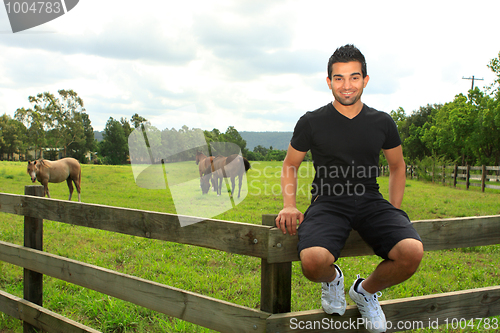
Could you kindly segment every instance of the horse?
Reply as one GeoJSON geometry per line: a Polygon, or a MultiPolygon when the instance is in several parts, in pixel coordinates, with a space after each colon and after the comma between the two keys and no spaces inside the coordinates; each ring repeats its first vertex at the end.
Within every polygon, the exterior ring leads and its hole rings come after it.
{"type": "Polygon", "coordinates": [[[71,200],[73,191],[73,187],[72,180],[74,183],[78,193],[78,201],[81,201],[80,195],[81,189],[81,168],[78,160],[71,158],[64,158],[56,161],[52,161],[41,159],[34,161],[28,161],[27,171],[30,176],[33,183],[37,180],[44,186],[44,196],[50,197],[48,186],[48,182],[55,183],[59,183],[65,181],[66,179],[69,190],[69,200],[71,200]]]}
{"type": "Polygon", "coordinates": [[[221,156],[220,155],[215,158],[214,159],[211,167],[206,169],[204,180],[208,182],[208,171],[211,171],[212,175],[212,181],[216,188],[217,194],[219,197],[221,194],[222,184],[223,178],[231,178],[231,196],[232,198],[235,191],[235,178],[238,177],[239,183],[238,198],[240,198],[241,188],[242,184],[243,176],[251,167],[249,161],[245,158],[238,154],[234,154],[227,157],[221,156]]]}
{"type": "MultiPolygon", "coordinates": [[[[211,156],[207,157],[206,155],[201,152],[197,152],[196,157],[196,164],[198,165],[199,169],[200,183],[200,187],[202,187],[202,191],[205,195],[207,191],[208,193],[208,189],[205,191],[203,191],[203,186],[205,185],[202,178],[211,165],[214,158],[215,157],[211,156]]],[[[210,187],[209,184],[208,187],[210,187]]],[[[215,186],[214,189],[215,191],[215,186]]]]}

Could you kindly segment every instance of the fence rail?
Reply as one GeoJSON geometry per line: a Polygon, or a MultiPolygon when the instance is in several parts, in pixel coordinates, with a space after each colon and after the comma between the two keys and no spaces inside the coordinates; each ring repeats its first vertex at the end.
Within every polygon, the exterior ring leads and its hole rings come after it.
{"type": "MultiPolygon", "coordinates": [[[[500,182],[500,166],[469,166],[447,165],[434,165],[429,168],[410,165],[407,168],[407,176],[411,178],[422,178],[422,173],[431,178],[432,182],[440,182],[444,185],[447,183],[455,187],[458,185],[465,185],[467,190],[472,186],[477,187],[481,187],[481,191],[484,192],[486,188],[500,190],[500,185],[489,184],[486,182],[500,182]]],[[[382,172],[384,175],[387,171],[387,167],[383,167],[382,172]]]]}
{"type": "MultiPolygon", "coordinates": [[[[171,316],[222,332],[292,332],[291,317],[300,320],[327,320],[338,323],[339,327],[346,327],[345,323],[360,316],[356,307],[350,305],[342,318],[328,315],[321,310],[291,312],[291,262],[298,260],[296,249],[297,237],[283,234],[272,225],[276,215],[264,215],[260,225],[208,219],[181,228],[176,215],[131,209],[65,201],[27,195],[0,193],[0,212],[25,216],[25,239],[32,239],[23,246],[0,241],[0,260],[22,267],[40,276],[47,275],[119,298],[171,316]],[[175,288],[45,252],[41,249],[43,230],[42,226],[32,227],[44,219],[147,238],[193,245],[261,258],[261,309],[257,310],[199,294],[175,288]],[[214,237],[205,237],[208,233],[214,237]]],[[[496,286],[448,293],[384,301],[380,303],[389,321],[425,319],[425,327],[443,318],[478,318],[500,314],[500,286],[496,286]]],[[[495,244],[500,243],[500,215],[490,216],[418,221],[413,222],[421,237],[426,251],[495,244]]],[[[42,287],[39,278],[25,280],[25,300],[0,291],[0,311],[24,321],[26,331],[33,327],[49,332],[61,332],[60,327],[64,327],[63,332],[97,332],[92,329],[60,316],[42,307],[42,287]]],[[[341,256],[360,256],[373,254],[372,250],[363,242],[357,233],[353,231],[346,244],[341,256]]],[[[337,332],[360,332],[348,327],[337,332]]],[[[402,329],[392,329],[387,332],[394,332],[402,329]]]]}

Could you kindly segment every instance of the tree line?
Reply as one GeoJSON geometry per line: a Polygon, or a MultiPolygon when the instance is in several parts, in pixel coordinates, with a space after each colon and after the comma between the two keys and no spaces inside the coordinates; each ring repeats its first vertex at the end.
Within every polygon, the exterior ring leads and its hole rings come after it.
{"type": "Polygon", "coordinates": [[[45,152],[54,160],[62,149],[62,156],[72,156],[84,162],[86,152],[93,150],[94,142],[93,129],[89,118],[85,111],[83,100],[72,90],[58,90],[58,96],[48,92],[41,93],[35,96],[29,96],[29,100],[33,107],[28,109],[22,108],[17,109],[13,118],[6,114],[0,116],[0,156],[7,155],[7,159],[13,159],[14,154],[18,154],[25,159],[32,159],[39,155],[44,148],[53,148],[45,152]]]}
{"type": "Polygon", "coordinates": [[[99,156],[99,163],[110,164],[123,164],[132,161],[136,163],[155,163],[194,160],[198,151],[203,152],[207,155],[227,155],[240,152],[244,155],[248,152],[245,141],[233,126],[229,126],[224,134],[217,129],[209,131],[189,127],[185,125],[179,129],[172,128],[160,130],[154,126],[144,117],[134,114],[131,119],[132,127],[126,118],[122,118],[118,121],[110,117],[107,122],[103,134],[103,140],[98,144],[99,156]],[[234,145],[224,145],[216,143],[231,143],[234,145]]]}
{"type": "Polygon", "coordinates": [[[443,104],[426,105],[408,116],[402,108],[390,113],[397,124],[402,143],[407,164],[415,164],[424,163],[431,159],[443,163],[463,165],[500,165],[500,51],[498,57],[491,60],[487,66],[494,72],[497,78],[494,83],[483,91],[477,87],[470,90],[467,95],[461,94],[456,95],[453,101],[443,104]]]}

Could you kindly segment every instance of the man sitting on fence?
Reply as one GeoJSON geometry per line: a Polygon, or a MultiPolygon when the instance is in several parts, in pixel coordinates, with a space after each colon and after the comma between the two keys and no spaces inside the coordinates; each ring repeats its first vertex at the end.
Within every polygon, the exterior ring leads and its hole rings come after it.
{"type": "Polygon", "coordinates": [[[298,247],[303,273],[311,281],[322,283],[322,305],[325,312],[343,315],[346,308],[344,285],[344,276],[339,266],[335,265],[351,229],[355,229],[372,248],[376,254],[384,259],[365,280],[359,276],[350,289],[349,294],[356,304],[365,321],[366,328],[371,332],[385,332],[386,319],[378,301],[380,290],[402,282],[412,276],[417,269],[423,255],[423,248],[420,238],[405,212],[399,209],[402,202],[406,176],[401,143],[395,123],[387,113],[378,111],[363,104],[360,99],[369,79],[366,70],[365,58],[354,45],[347,45],[337,49],[329,60],[327,83],[335,98],[333,102],[302,116],[297,123],[284,161],[282,173],[282,187],[284,206],[276,219],[276,227],[294,236],[298,230],[298,247]],[[297,172],[307,150],[311,150],[316,173],[312,186],[312,201],[304,215],[296,207],[297,172]],[[389,164],[389,203],[381,196],[377,182],[379,155],[381,148],[389,164]]]}

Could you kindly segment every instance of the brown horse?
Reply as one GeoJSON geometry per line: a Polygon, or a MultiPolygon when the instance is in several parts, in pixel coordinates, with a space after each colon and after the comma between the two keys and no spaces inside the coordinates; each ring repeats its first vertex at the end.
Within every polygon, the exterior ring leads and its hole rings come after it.
{"type": "MultiPolygon", "coordinates": [[[[206,155],[201,152],[197,152],[196,157],[196,164],[197,164],[199,168],[200,182],[200,187],[202,187],[202,191],[204,195],[208,192],[209,184],[205,191],[203,191],[203,187],[204,183],[203,181],[203,177],[207,171],[210,173],[209,169],[212,164],[214,157],[212,156],[207,157],[206,155]]],[[[213,186],[214,190],[215,192],[215,186],[213,186]]]]}
{"type": "Polygon", "coordinates": [[[78,193],[78,200],[80,203],[80,193],[81,189],[80,185],[81,181],[81,168],[78,160],[71,158],[65,158],[55,161],[51,161],[43,159],[38,160],[33,162],[29,161],[28,164],[27,171],[30,176],[33,183],[37,180],[44,186],[44,195],[47,195],[50,199],[50,195],[48,187],[48,183],[59,183],[66,180],[69,188],[69,200],[71,200],[73,189],[72,180],[74,183],[78,193]]]}
{"type": "MultiPolygon", "coordinates": [[[[243,177],[244,173],[250,169],[250,165],[249,161],[245,158],[238,154],[234,154],[227,157],[222,156],[218,156],[213,160],[213,164],[209,170],[212,172],[212,181],[216,188],[217,194],[219,196],[221,195],[221,191],[223,178],[231,178],[231,196],[232,198],[235,191],[235,178],[238,177],[239,185],[238,198],[240,198],[243,177]]],[[[207,171],[204,173],[208,176],[207,171]]],[[[208,181],[208,177],[206,178],[208,181]]]]}

